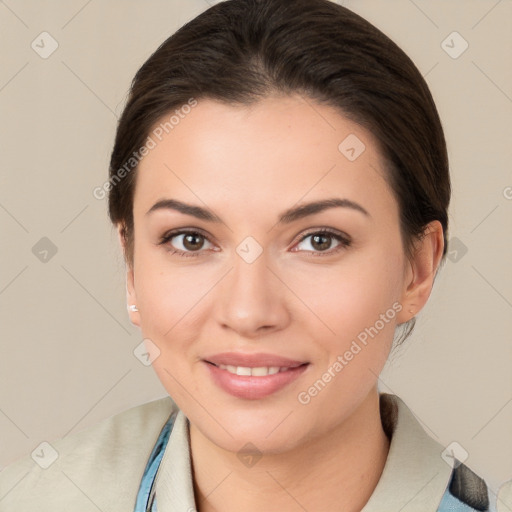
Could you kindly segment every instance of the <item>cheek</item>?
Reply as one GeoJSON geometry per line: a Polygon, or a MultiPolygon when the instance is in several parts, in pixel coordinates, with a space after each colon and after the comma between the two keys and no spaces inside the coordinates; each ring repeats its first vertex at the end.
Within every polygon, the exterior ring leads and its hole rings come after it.
{"type": "Polygon", "coordinates": [[[337,264],[325,265],[309,265],[302,268],[289,268],[282,277],[284,281],[293,283],[293,290],[296,295],[308,308],[299,322],[306,322],[312,330],[314,325],[325,334],[324,339],[331,343],[334,338],[341,347],[376,324],[383,337],[388,337],[393,335],[397,311],[401,307],[395,303],[400,296],[401,277],[401,253],[390,246],[389,251],[377,250],[351,254],[337,264]],[[384,327],[381,320],[384,314],[384,327]]]}
{"type": "MultiPolygon", "coordinates": [[[[175,263],[171,263],[165,254],[154,251],[148,251],[140,250],[135,266],[135,287],[137,299],[141,313],[141,330],[144,336],[153,339],[162,346],[162,340],[174,340],[181,345],[187,339],[193,338],[193,329],[199,329],[199,324],[195,320],[198,313],[205,304],[204,299],[213,283],[209,284],[214,277],[208,269],[200,265],[184,265],[180,267],[175,263]]],[[[161,350],[169,348],[161,346],[161,350]]]]}
{"type": "Polygon", "coordinates": [[[179,405],[186,410],[190,395],[196,396],[201,394],[198,384],[198,380],[191,372],[196,340],[200,339],[204,318],[199,318],[207,304],[208,298],[207,293],[211,286],[208,273],[198,271],[199,266],[195,266],[177,268],[167,263],[160,261],[160,257],[152,256],[146,259],[139,257],[139,267],[135,269],[137,301],[141,312],[140,327],[143,337],[148,338],[158,347],[158,356],[152,363],[153,369],[168,392],[179,405]]]}
{"type": "Polygon", "coordinates": [[[314,416],[323,417],[326,423],[340,421],[341,416],[348,415],[373,387],[388,357],[393,341],[398,314],[403,306],[398,302],[401,271],[398,264],[401,260],[400,254],[390,251],[387,258],[359,257],[354,263],[347,261],[331,272],[303,274],[298,281],[297,294],[303,296],[305,301],[322,321],[323,326],[314,315],[309,314],[303,318],[303,327],[316,344],[315,351],[320,356],[314,373],[301,390],[297,399],[306,412],[314,416]],[[338,404],[340,407],[330,407],[325,404],[338,404]]]}

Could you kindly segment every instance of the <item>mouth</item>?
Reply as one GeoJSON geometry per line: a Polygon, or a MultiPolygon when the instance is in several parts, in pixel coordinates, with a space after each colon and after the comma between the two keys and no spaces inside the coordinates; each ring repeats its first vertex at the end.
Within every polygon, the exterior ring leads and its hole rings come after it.
{"type": "Polygon", "coordinates": [[[209,362],[211,364],[215,366],[221,370],[224,370],[234,375],[242,376],[263,377],[269,375],[274,375],[280,372],[285,372],[291,369],[293,369],[308,363],[304,363],[299,365],[293,366],[287,366],[283,367],[275,366],[262,366],[258,367],[240,366],[221,364],[216,365],[216,364],[209,362]]]}
{"type": "Polygon", "coordinates": [[[247,354],[225,353],[209,357],[203,360],[209,375],[214,384],[225,392],[238,398],[254,400],[263,398],[278,392],[290,384],[309,368],[310,363],[268,354],[247,354]]]}

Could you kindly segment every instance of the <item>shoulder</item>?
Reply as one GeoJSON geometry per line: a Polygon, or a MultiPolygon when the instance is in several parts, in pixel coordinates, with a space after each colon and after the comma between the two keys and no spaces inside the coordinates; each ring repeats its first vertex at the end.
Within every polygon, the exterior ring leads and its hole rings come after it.
{"type": "Polygon", "coordinates": [[[70,505],[82,511],[95,510],[123,511],[133,509],[138,488],[146,463],[161,430],[169,416],[177,407],[169,396],[130,409],[104,420],[96,425],[51,443],[45,443],[33,453],[33,459],[29,454],[0,471],[0,512],[15,510],[19,512],[33,510],[54,512],[68,510],[70,505]]]}
{"type": "Polygon", "coordinates": [[[497,502],[497,512],[503,512],[512,510],[512,480],[509,480],[501,485],[498,491],[497,502]]]}
{"type": "Polygon", "coordinates": [[[381,418],[384,430],[391,439],[389,454],[383,474],[386,478],[386,482],[400,482],[400,490],[393,485],[396,494],[400,495],[404,487],[409,489],[401,498],[395,495],[394,500],[401,505],[410,501],[407,494],[411,489],[415,497],[413,501],[418,510],[433,510],[431,503],[439,503],[438,512],[457,511],[463,512],[478,511],[494,512],[496,509],[495,498],[484,479],[464,464],[467,454],[457,442],[444,447],[440,442],[431,437],[409,408],[398,396],[384,393],[380,395],[381,418]]]}
{"type": "Polygon", "coordinates": [[[458,510],[462,512],[478,511],[485,512],[496,512],[496,503],[494,498],[491,494],[484,479],[479,476],[463,463],[459,463],[454,467],[449,484],[443,496],[439,509],[440,512],[458,510]]]}

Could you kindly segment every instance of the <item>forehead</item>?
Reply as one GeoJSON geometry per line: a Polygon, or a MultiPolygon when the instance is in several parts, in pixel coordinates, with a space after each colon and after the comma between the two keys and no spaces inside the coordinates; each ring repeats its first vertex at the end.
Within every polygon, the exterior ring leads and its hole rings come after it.
{"type": "Polygon", "coordinates": [[[342,115],[333,108],[299,96],[267,97],[249,106],[228,105],[209,99],[202,99],[184,115],[174,117],[172,124],[168,122],[172,114],[166,115],[155,126],[150,134],[154,146],[139,164],[134,204],[134,209],[147,211],[156,201],[165,197],[175,197],[197,203],[201,201],[254,214],[264,206],[266,210],[275,208],[280,211],[302,200],[309,201],[337,195],[368,204],[368,209],[397,208],[387,182],[377,141],[370,132],[342,115]]]}

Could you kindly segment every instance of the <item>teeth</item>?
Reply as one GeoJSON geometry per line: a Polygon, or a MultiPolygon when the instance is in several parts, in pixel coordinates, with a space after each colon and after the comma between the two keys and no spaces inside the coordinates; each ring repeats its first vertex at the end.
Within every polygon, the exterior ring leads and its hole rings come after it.
{"type": "Polygon", "coordinates": [[[289,367],[237,367],[236,366],[219,364],[218,366],[220,369],[228,371],[230,373],[241,376],[257,376],[257,377],[277,374],[279,372],[288,371],[289,367]]]}

